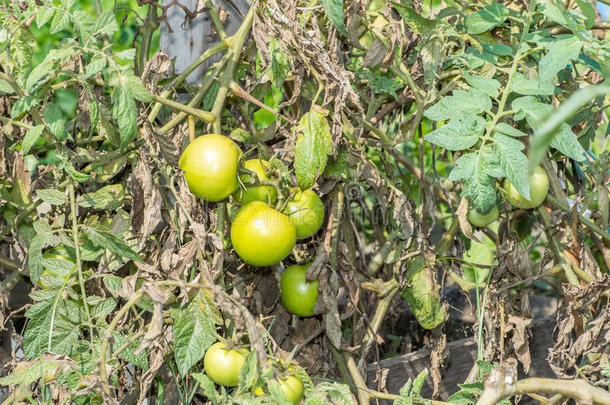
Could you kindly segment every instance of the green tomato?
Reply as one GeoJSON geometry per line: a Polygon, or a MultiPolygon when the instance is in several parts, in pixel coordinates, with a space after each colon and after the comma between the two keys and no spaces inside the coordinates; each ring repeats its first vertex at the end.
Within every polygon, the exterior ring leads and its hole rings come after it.
{"type": "Polygon", "coordinates": [[[278,263],[289,255],[296,242],[296,230],[289,217],[272,208],[268,205],[260,201],[253,201],[242,207],[236,214],[233,220],[230,233],[232,244],[237,254],[245,262],[257,266],[270,266],[278,263]]]}
{"type": "Polygon", "coordinates": [[[280,377],[278,379],[282,392],[284,393],[292,405],[298,405],[301,401],[303,397],[304,389],[304,385],[300,377],[296,374],[292,374],[284,378],[280,377]]]}
{"type": "Polygon", "coordinates": [[[306,277],[306,273],[311,263],[304,265],[294,265],[287,268],[281,273],[280,282],[280,299],[285,308],[290,312],[296,315],[304,317],[309,317],[314,315],[314,309],[318,294],[318,280],[311,282],[307,282],[306,277]]]}
{"type": "Polygon", "coordinates": [[[179,161],[179,166],[183,170],[189,188],[193,194],[207,201],[222,201],[235,191],[238,187],[237,173],[238,169],[238,162],[241,152],[237,144],[225,136],[216,134],[207,134],[196,138],[185,149],[179,161]]]}
{"type": "Polygon", "coordinates": [[[530,200],[525,199],[510,182],[508,179],[505,179],[503,187],[508,201],[516,208],[528,209],[540,206],[545,199],[548,192],[549,184],[548,176],[542,167],[537,166],[529,177],[530,185],[530,200]]]}
{"type": "Polygon", "coordinates": [[[478,212],[475,208],[469,209],[468,219],[471,224],[482,227],[486,226],[497,220],[499,216],[499,211],[495,205],[488,214],[482,214],[478,212]]]}
{"type": "Polygon", "coordinates": [[[217,384],[229,387],[236,386],[239,382],[239,377],[249,351],[242,349],[237,350],[229,348],[223,342],[215,342],[206,352],[204,358],[204,369],[209,378],[213,380],[217,384]]]}
{"type": "Polygon", "coordinates": [[[309,189],[302,192],[298,191],[295,195],[293,199],[289,201],[286,207],[285,212],[290,218],[296,229],[297,235],[297,239],[305,239],[315,234],[319,230],[323,223],[324,219],[324,207],[320,198],[311,190],[309,189]]]}
{"type": "MultiPolygon", "coordinates": [[[[272,204],[276,202],[277,198],[277,190],[272,186],[266,186],[248,187],[247,183],[258,180],[249,175],[245,174],[240,176],[240,180],[246,186],[245,190],[240,187],[233,195],[233,196],[238,204],[243,205],[253,201],[257,201],[268,202],[272,204]]],[[[269,167],[269,163],[267,161],[259,159],[251,159],[244,162],[243,166],[248,170],[255,173],[259,181],[268,181],[270,180],[266,173],[269,167]]]]}

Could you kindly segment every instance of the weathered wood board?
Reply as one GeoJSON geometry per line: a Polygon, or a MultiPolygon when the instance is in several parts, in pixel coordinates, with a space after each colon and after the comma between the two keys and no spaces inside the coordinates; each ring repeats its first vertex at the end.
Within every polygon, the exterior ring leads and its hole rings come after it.
{"type": "MultiPolygon", "coordinates": [[[[193,19],[188,19],[183,9],[175,5],[168,8],[167,16],[172,32],[168,28],[163,22],[161,26],[160,49],[169,55],[170,59],[175,60],[175,73],[181,73],[189,66],[207,49],[218,40],[212,33],[212,22],[208,14],[204,12],[199,14],[193,19]]],[[[215,6],[223,9],[229,14],[224,25],[226,33],[230,35],[234,34],[240,26],[243,14],[247,13],[249,6],[248,0],[233,0],[229,1],[213,0],[215,6]]],[[[187,77],[187,82],[192,83],[200,82],[205,72],[211,64],[219,60],[220,56],[207,60],[187,77]]],[[[205,7],[204,0],[179,0],[177,1],[192,11],[200,10],[205,7]]],[[[162,4],[169,4],[170,0],[164,0],[162,4]]]]}
{"type": "MultiPolygon", "coordinates": [[[[369,364],[367,372],[367,383],[370,388],[378,390],[386,387],[382,390],[398,395],[400,389],[406,382],[408,378],[413,378],[425,368],[430,368],[429,350],[423,349],[416,352],[369,364]]],[[[449,359],[443,377],[442,385],[440,391],[440,399],[445,400],[452,394],[459,390],[458,384],[463,383],[470,371],[476,359],[477,347],[473,337],[448,343],[449,359]]],[[[548,350],[552,345],[555,320],[551,318],[546,318],[534,322],[531,332],[530,345],[530,350],[532,361],[528,377],[555,377],[546,360],[548,350]]],[[[432,381],[429,376],[422,390],[422,397],[430,398],[432,391],[432,381]]],[[[534,404],[539,403],[525,396],[520,404],[534,404]]],[[[391,404],[391,401],[376,400],[371,402],[377,404],[391,404]]]]}

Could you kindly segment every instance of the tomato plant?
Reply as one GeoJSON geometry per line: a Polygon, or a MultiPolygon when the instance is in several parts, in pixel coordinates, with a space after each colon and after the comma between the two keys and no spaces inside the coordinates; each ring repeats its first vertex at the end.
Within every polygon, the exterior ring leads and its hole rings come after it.
{"type": "Polygon", "coordinates": [[[310,189],[303,191],[297,190],[292,199],[287,204],[285,212],[289,217],[296,229],[297,235],[297,239],[304,239],[316,234],[322,225],[324,220],[324,207],[322,202],[318,196],[310,189]]]}
{"type": "Polygon", "coordinates": [[[309,317],[314,315],[314,309],[318,295],[318,281],[316,280],[309,282],[306,279],[307,270],[312,263],[304,265],[296,265],[290,266],[282,272],[280,278],[281,302],[288,311],[296,315],[304,317],[309,317]]]}
{"type": "Polygon", "coordinates": [[[217,384],[229,387],[238,385],[241,370],[244,365],[246,357],[248,353],[245,349],[232,349],[222,342],[217,342],[210,346],[207,350],[204,357],[204,368],[207,375],[217,384]]]}
{"type": "Polygon", "coordinates": [[[506,194],[507,199],[514,207],[526,209],[536,208],[536,207],[540,206],[545,199],[548,192],[549,184],[548,176],[542,167],[537,166],[529,176],[530,190],[530,197],[526,198],[518,192],[508,179],[505,179],[503,187],[506,194]]]}
{"type": "Polygon", "coordinates": [[[251,159],[244,162],[243,167],[255,174],[254,178],[248,174],[241,175],[240,178],[241,182],[245,184],[244,188],[240,187],[233,195],[237,203],[243,205],[253,201],[260,201],[274,204],[277,200],[277,192],[275,187],[267,185],[265,186],[248,186],[247,183],[258,182],[264,182],[270,180],[266,172],[270,169],[269,163],[267,161],[259,159],[251,159]]]}
{"type": "Polygon", "coordinates": [[[343,1],[297,0],[235,1],[226,10],[208,2],[136,0],[0,0],[0,340],[6,353],[15,353],[0,377],[0,398],[6,402],[97,404],[127,402],[199,404],[356,403],[426,403],[436,390],[438,403],[507,403],[513,393],[607,403],[610,343],[592,337],[606,335],[610,265],[609,129],[610,29],[596,1],[343,1]],[[488,384],[488,376],[508,382],[492,364],[511,364],[545,379],[488,384]],[[409,379],[402,366],[414,358],[430,357],[429,369],[409,379]],[[458,349],[471,364],[441,362],[458,349]],[[541,340],[540,327],[558,332],[541,340]],[[238,349],[227,341],[247,342],[248,350],[238,349]]]}
{"type": "Polygon", "coordinates": [[[190,189],[196,196],[208,201],[222,201],[235,191],[238,186],[237,174],[238,170],[238,162],[241,152],[238,146],[230,139],[222,135],[214,134],[207,134],[195,138],[187,147],[181,155],[179,165],[183,171],[190,189]]]}
{"type": "Polygon", "coordinates": [[[230,235],[233,247],[240,258],[246,262],[255,266],[270,266],[278,263],[289,255],[296,242],[296,230],[289,217],[272,208],[265,203],[258,201],[254,201],[243,206],[236,214],[231,225],[230,235]]]}

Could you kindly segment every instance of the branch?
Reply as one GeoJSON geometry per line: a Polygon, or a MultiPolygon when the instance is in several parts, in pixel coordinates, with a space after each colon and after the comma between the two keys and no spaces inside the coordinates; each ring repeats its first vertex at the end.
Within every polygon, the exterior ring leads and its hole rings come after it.
{"type": "Polygon", "coordinates": [[[519,381],[512,381],[511,376],[501,369],[493,369],[492,374],[486,382],[484,391],[476,405],[492,405],[497,403],[503,399],[518,395],[538,393],[539,394],[558,394],[578,400],[579,402],[604,405],[610,405],[610,393],[591,385],[583,380],[564,380],[544,378],[530,378],[519,381]]]}

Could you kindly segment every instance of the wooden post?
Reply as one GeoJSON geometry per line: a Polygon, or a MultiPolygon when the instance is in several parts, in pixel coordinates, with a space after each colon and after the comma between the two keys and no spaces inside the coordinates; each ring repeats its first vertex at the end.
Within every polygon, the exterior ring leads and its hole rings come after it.
{"type": "MultiPolygon", "coordinates": [[[[181,73],[218,39],[213,33],[213,26],[209,15],[205,12],[198,13],[194,19],[189,19],[183,9],[174,5],[167,10],[167,17],[173,33],[168,28],[165,24],[161,24],[160,48],[175,62],[175,73],[181,73]]],[[[223,9],[229,14],[224,24],[225,30],[228,35],[234,34],[240,26],[243,16],[248,10],[250,3],[246,0],[213,0],[214,5],[219,9],[223,9]]],[[[217,55],[215,58],[211,58],[190,74],[186,80],[190,83],[200,82],[205,72],[210,65],[220,59],[221,55],[217,55]]],[[[204,0],[176,0],[193,12],[205,8],[204,0]]],[[[164,0],[162,4],[169,4],[170,0],[164,0]]]]}

